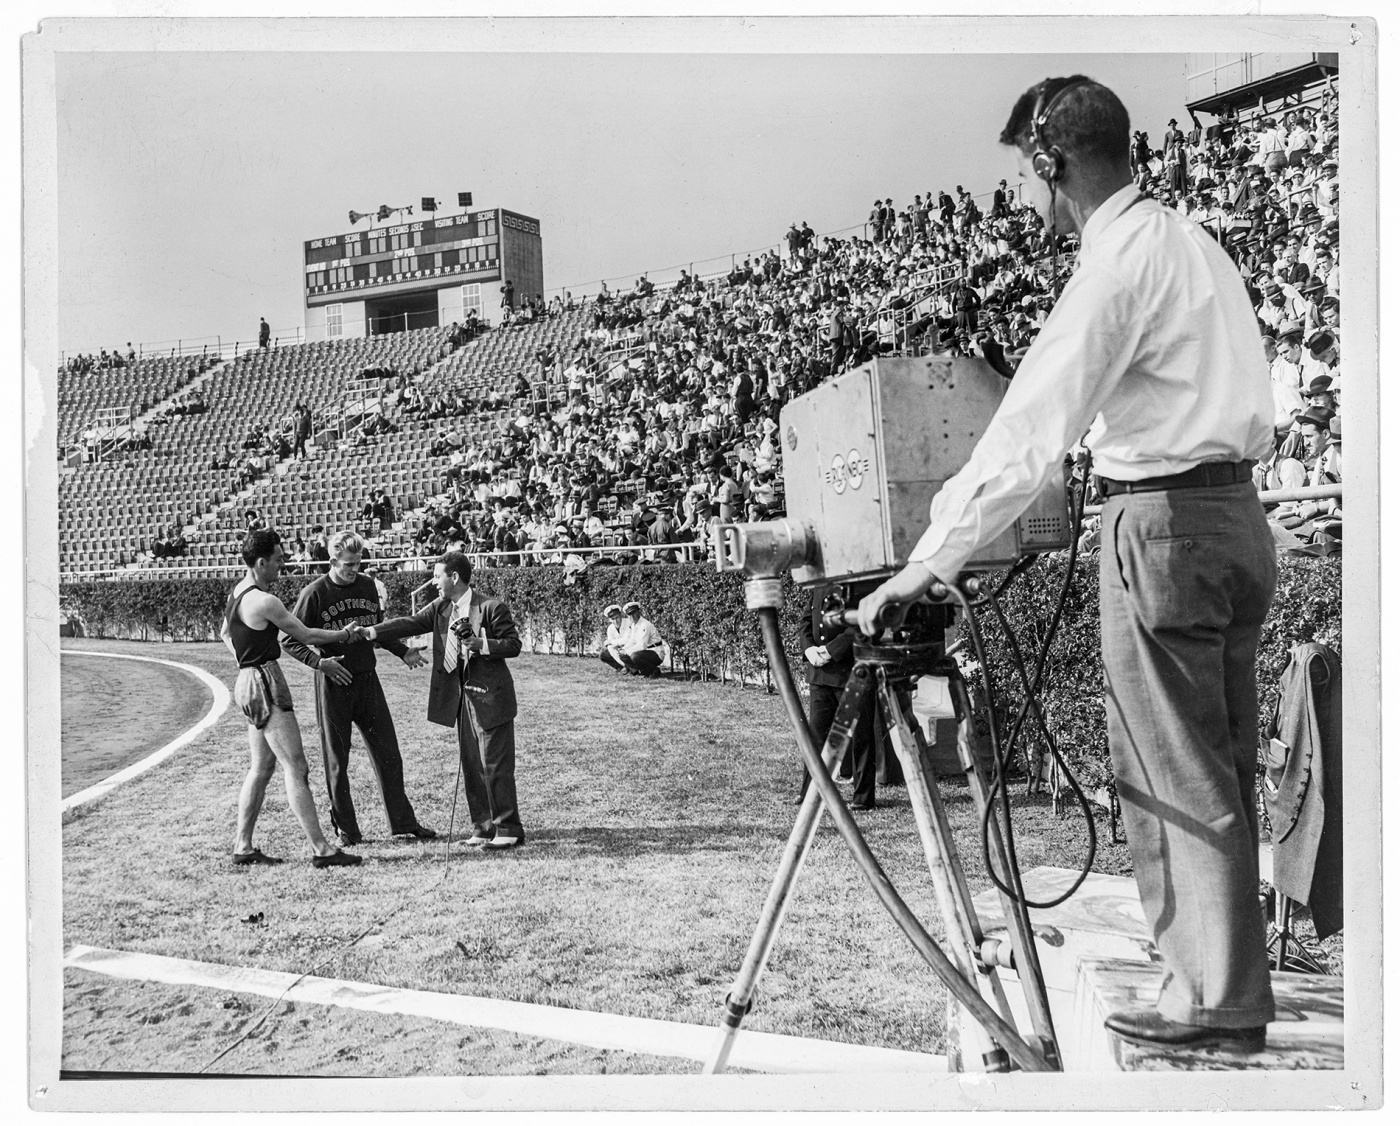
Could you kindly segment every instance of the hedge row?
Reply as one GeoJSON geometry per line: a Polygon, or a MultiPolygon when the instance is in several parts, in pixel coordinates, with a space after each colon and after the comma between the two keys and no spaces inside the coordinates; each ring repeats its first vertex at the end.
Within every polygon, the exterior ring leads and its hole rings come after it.
{"type": "MultiPolygon", "coordinates": [[[[671,646],[675,668],[703,675],[750,682],[764,677],[766,665],[757,619],[745,610],[742,580],[733,574],[718,574],[712,566],[654,564],[627,566],[592,566],[568,582],[560,568],[479,568],[473,585],[508,602],[530,651],[580,655],[600,652],[606,624],[602,610],[610,603],[637,600],[671,646]]],[[[150,640],[216,640],[232,579],[198,577],[73,584],[60,587],[60,609],[90,636],[118,636],[150,640]]],[[[389,572],[378,575],[388,591],[390,616],[410,613],[411,593],[431,577],[425,572],[389,572]]],[[[782,628],[792,657],[800,656],[796,641],[801,600],[788,579],[782,628]]],[[[273,592],[289,607],[312,576],[283,575],[274,586],[273,592]]]]}
{"type": "MultiPolygon", "coordinates": [[[[509,603],[531,651],[584,655],[600,651],[606,604],[637,600],[670,644],[676,669],[747,683],[763,682],[767,668],[756,617],[745,610],[741,579],[704,565],[592,566],[569,582],[557,568],[482,568],[474,584],[509,603]]],[[[1053,734],[1083,781],[1093,788],[1109,782],[1100,654],[1096,559],[1080,560],[1048,663],[1042,702],[1053,734]]],[[[63,585],[60,589],[60,609],[91,635],[187,640],[215,640],[231,583],[228,579],[190,578],[63,585]]],[[[1270,713],[1290,647],[1299,641],[1319,640],[1341,651],[1341,560],[1281,557],[1278,589],[1258,657],[1262,716],[1270,713]]],[[[1029,662],[1045,635],[1063,579],[1065,555],[1042,558],[1004,594],[1001,604],[1029,662]]],[[[1022,697],[1005,639],[990,611],[981,616],[997,711],[1004,724],[1022,697]]],[[[390,615],[408,613],[411,593],[429,577],[422,572],[391,572],[380,576],[388,591],[390,615]]],[[[797,662],[800,594],[787,579],[782,625],[790,660],[797,662]]],[[[274,591],[289,606],[309,577],[283,576],[274,591]]]]}
{"type": "MultiPolygon", "coordinates": [[[[1092,789],[1110,782],[1099,631],[1098,560],[1092,556],[1080,560],[1047,664],[1042,704],[1052,734],[1079,777],[1092,789]]],[[[1293,644],[1316,640],[1341,653],[1341,559],[1280,556],[1277,588],[1270,616],[1265,623],[1258,659],[1261,724],[1267,720],[1277,700],[1277,685],[1293,644]]],[[[1000,602],[1030,666],[1048,628],[1063,583],[1065,555],[1053,555],[1040,559],[1020,581],[1013,583],[1000,602]]],[[[1024,694],[1011,661],[1010,648],[992,613],[986,610],[981,619],[998,715],[1005,729],[1013,710],[1019,709],[1024,694]]],[[[1034,753],[1044,749],[1028,727],[1021,743],[1034,753]]]]}

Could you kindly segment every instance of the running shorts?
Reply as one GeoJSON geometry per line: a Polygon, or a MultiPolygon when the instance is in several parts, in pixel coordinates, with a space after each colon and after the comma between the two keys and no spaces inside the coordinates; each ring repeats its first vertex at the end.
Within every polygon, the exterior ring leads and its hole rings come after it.
{"type": "Polygon", "coordinates": [[[271,719],[274,710],[293,711],[293,703],[288,686],[277,659],[258,666],[241,668],[235,685],[234,696],[236,703],[250,723],[257,729],[262,730],[271,719]]]}

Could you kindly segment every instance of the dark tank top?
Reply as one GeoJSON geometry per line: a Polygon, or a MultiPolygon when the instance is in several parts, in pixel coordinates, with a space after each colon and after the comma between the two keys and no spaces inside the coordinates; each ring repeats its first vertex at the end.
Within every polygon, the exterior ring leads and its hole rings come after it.
{"type": "Polygon", "coordinates": [[[270,624],[262,630],[253,630],[237,616],[237,608],[244,595],[258,587],[251,585],[235,595],[231,595],[227,605],[225,615],[238,666],[242,668],[259,666],[279,658],[278,627],[270,624]]]}

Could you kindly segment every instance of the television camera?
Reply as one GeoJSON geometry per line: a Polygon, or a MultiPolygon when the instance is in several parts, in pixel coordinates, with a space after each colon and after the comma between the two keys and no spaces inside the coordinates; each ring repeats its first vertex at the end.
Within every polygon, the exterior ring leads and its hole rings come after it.
{"type": "Polygon", "coordinates": [[[944,639],[956,606],[967,612],[979,658],[984,657],[972,610],[990,571],[1010,568],[1013,575],[1039,553],[1073,546],[1074,532],[1067,476],[1057,473],[1017,521],[985,539],[954,584],[938,583],[896,623],[888,613],[880,637],[855,639],[855,661],[824,748],[809,729],[777,625],[785,569],[800,586],[817,588],[825,623],[856,626],[854,607],[861,597],[903,567],[928,522],[929,504],[967,462],[1006,392],[1007,381],[982,358],[929,356],[876,359],[788,403],[779,421],[787,517],[766,522],[719,524],[714,534],[718,570],[745,574],[746,605],[758,614],[770,665],[812,780],[739,973],[727,999],[721,1030],[705,1073],[723,1070],[741,1021],[753,1003],[758,982],[823,810],[828,812],[874,892],[950,993],[950,1064],[994,1070],[1059,1070],[1060,1055],[1010,834],[1010,820],[995,722],[991,723],[996,789],[975,749],[971,696],[944,639]],[[946,955],[900,897],[866,843],[831,774],[851,743],[859,715],[872,694],[901,765],[949,941],[946,955]],[[959,722],[958,757],[984,828],[984,857],[1000,895],[1009,934],[1001,939],[982,932],[911,702],[914,685],[925,675],[946,678],[959,722]],[[1020,980],[1030,1032],[1018,1030],[997,970],[1014,969],[1020,980]]]}

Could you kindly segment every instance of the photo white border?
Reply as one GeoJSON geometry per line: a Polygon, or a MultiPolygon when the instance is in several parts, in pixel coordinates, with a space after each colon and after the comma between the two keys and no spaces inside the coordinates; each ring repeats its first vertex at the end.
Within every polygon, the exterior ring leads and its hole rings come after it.
{"type": "Polygon", "coordinates": [[[251,1110],[698,1108],[727,1109],[1222,1108],[1375,1107],[1381,1097],[1381,806],[1379,552],[1379,410],[1356,409],[1367,398],[1378,403],[1378,221],[1377,29],[1373,22],[1309,17],[1094,17],[866,17],[793,21],[789,17],[439,20],[52,20],[23,44],[24,206],[24,385],[26,688],[30,993],[29,1092],[32,1107],[56,1110],[202,1110],[235,1106],[251,1110]],[[1206,1073],[1105,1076],[953,1076],[859,1083],[850,1077],[618,1077],[58,1081],[61,1022],[61,897],[56,496],[56,98],[53,57],[57,51],[221,50],[750,52],[931,53],[1131,53],[1148,47],[1153,51],[1337,50],[1344,125],[1342,223],[1348,292],[1344,315],[1349,401],[1348,543],[1343,558],[1345,591],[1347,784],[1346,1071],[1333,1072],[1206,1073]]]}

